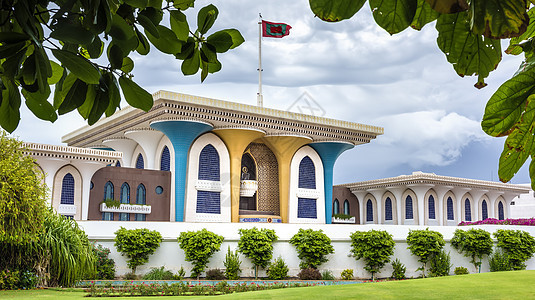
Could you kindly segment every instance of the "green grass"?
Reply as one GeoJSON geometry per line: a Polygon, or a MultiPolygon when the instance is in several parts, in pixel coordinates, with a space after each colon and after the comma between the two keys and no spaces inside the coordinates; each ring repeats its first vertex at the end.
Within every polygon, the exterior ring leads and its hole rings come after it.
{"type": "MultiPolygon", "coordinates": [[[[535,271],[516,271],[514,272],[504,272],[488,273],[398,281],[331,286],[321,286],[301,288],[294,288],[233,294],[215,297],[215,299],[323,299],[522,299],[535,299],[535,271]]],[[[42,290],[20,291],[0,291],[0,299],[82,299],[85,293],[78,290],[72,289],[68,290],[42,290]]],[[[177,297],[135,297],[130,298],[111,298],[112,300],[121,299],[139,300],[144,299],[179,298],[177,297]]],[[[214,295],[206,297],[184,297],[188,299],[214,299],[214,295]]]]}

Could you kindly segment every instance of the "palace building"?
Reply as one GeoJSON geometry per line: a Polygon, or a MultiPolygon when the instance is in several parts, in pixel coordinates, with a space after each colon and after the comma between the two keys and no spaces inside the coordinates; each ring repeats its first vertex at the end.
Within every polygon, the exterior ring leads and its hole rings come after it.
{"type": "Polygon", "coordinates": [[[517,185],[495,182],[452,177],[420,172],[414,172],[410,175],[405,175],[389,178],[374,180],[338,185],[334,187],[333,202],[333,213],[353,216],[350,220],[334,219],[335,223],[378,224],[406,225],[445,226],[454,226],[463,221],[471,222],[491,218],[502,220],[511,217],[510,207],[513,201],[521,195],[531,193],[531,187],[524,185],[517,185]]]}
{"type": "Polygon", "coordinates": [[[45,175],[45,182],[51,190],[51,204],[60,214],[79,220],[201,222],[332,223],[332,180],[335,161],[341,153],[358,145],[368,143],[383,133],[383,129],[379,127],[200,97],[163,91],[153,94],[154,105],[148,113],[128,106],[90,126],[85,126],[66,135],[62,140],[69,146],[59,146],[25,143],[28,153],[36,159],[40,169],[45,175]]]}

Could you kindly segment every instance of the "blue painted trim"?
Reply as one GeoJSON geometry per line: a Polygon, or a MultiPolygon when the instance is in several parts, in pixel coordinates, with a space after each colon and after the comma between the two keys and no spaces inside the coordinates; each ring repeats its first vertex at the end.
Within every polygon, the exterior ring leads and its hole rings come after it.
{"type": "Polygon", "coordinates": [[[354,145],[338,142],[318,142],[314,143],[308,144],[310,146],[318,153],[322,161],[324,169],[324,179],[325,201],[325,212],[326,224],[332,224],[332,207],[333,177],[333,173],[334,165],[336,161],[340,154],[347,150],[352,149],[354,145]]]}
{"type": "Polygon", "coordinates": [[[175,171],[175,221],[180,222],[184,221],[184,210],[187,170],[188,154],[190,147],[194,140],[202,134],[214,129],[211,125],[204,123],[192,121],[162,121],[153,123],[149,126],[164,133],[170,140],[174,149],[175,171]]]}

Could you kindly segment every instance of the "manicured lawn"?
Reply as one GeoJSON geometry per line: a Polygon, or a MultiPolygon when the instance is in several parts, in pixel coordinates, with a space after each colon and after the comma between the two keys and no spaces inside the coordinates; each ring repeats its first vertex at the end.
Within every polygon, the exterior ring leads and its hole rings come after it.
{"type": "MultiPolygon", "coordinates": [[[[457,276],[374,283],[367,283],[348,285],[307,287],[232,294],[215,297],[219,299],[342,299],[522,299],[535,299],[535,271],[517,271],[515,272],[503,272],[476,274],[457,276]]],[[[0,291],[0,299],[82,299],[85,293],[80,291],[66,290],[34,290],[32,291],[0,291]]],[[[178,297],[135,297],[130,300],[173,298],[178,297]]],[[[188,299],[214,299],[214,295],[205,297],[184,297],[188,299]]],[[[126,298],[112,298],[116,299],[128,299],[126,298]]]]}

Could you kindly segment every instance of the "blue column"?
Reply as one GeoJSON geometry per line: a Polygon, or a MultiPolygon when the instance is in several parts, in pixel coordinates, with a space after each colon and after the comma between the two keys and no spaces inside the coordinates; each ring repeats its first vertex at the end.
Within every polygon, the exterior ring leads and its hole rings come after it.
{"type": "Polygon", "coordinates": [[[325,207],[325,216],[327,224],[331,224],[332,220],[332,203],[333,181],[333,173],[334,165],[339,155],[345,151],[354,147],[354,145],[348,143],[338,142],[318,142],[307,144],[310,146],[318,153],[321,158],[323,165],[324,171],[324,175],[325,207]]]}
{"type": "Polygon", "coordinates": [[[203,133],[210,131],[213,127],[207,123],[191,121],[158,121],[151,123],[150,127],[163,132],[170,140],[174,148],[175,174],[175,221],[180,222],[184,221],[184,210],[186,183],[188,156],[189,149],[194,140],[203,133]]]}

